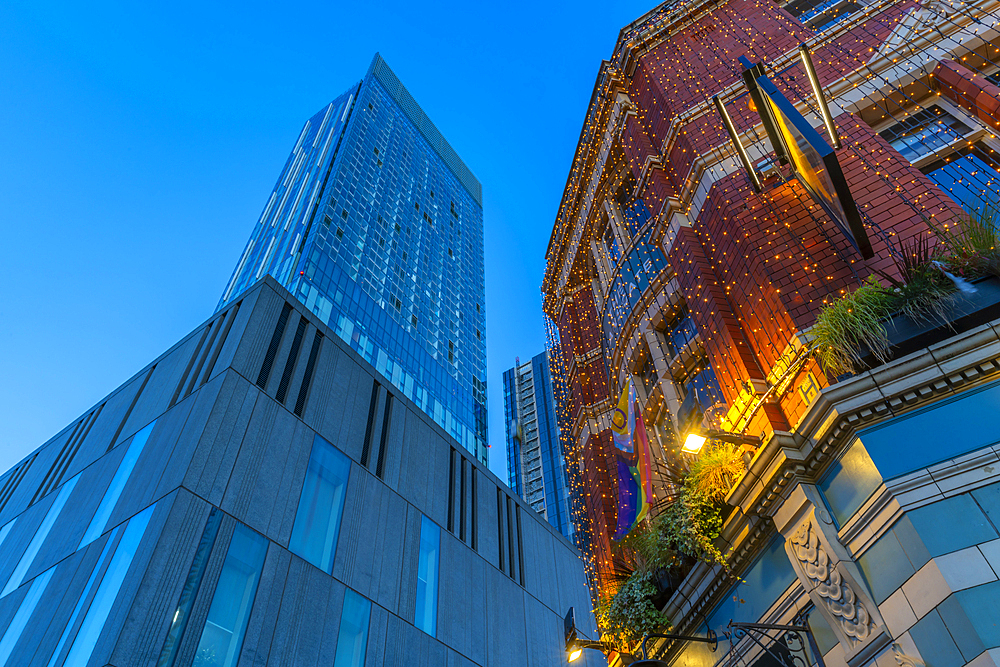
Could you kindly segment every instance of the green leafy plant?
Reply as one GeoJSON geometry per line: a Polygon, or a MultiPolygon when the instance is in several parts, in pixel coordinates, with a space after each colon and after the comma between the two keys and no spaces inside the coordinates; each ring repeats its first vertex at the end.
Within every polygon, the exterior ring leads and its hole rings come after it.
{"type": "Polygon", "coordinates": [[[858,351],[866,347],[880,361],[884,363],[889,359],[889,340],[883,321],[895,311],[899,304],[899,296],[892,290],[881,285],[874,276],[870,276],[863,285],[853,292],[827,305],[819,314],[811,332],[815,354],[824,369],[836,375],[854,371],[861,357],[858,351]]]}
{"type": "Polygon", "coordinates": [[[933,231],[947,249],[946,264],[958,275],[963,277],[981,275],[1000,275],[1000,208],[995,202],[987,202],[974,213],[961,217],[949,228],[934,226],[933,231]]]}
{"type": "Polygon", "coordinates": [[[635,572],[613,595],[602,597],[595,614],[605,639],[613,642],[620,651],[627,651],[641,640],[646,634],[668,630],[670,626],[669,620],[653,603],[651,598],[656,592],[651,573],[645,572],[635,572]]]}
{"type": "Polygon", "coordinates": [[[704,451],[691,465],[688,484],[693,490],[718,502],[723,502],[735,483],[745,471],[741,449],[729,443],[721,443],[713,449],[704,451]]]}
{"type": "Polygon", "coordinates": [[[675,550],[711,564],[716,563],[727,566],[725,558],[719,549],[714,545],[714,541],[721,533],[723,522],[721,514],[722,504],[709,495],[697,490],[689,480],[672,506],[656,518],[656,524],[668,545],[675,550]]]}
{"type": "Polygon", "coordinates": [[[648,523],[642,522],[631,531],[621,543],[618,549],[622,555],[621,561],[629,572],[642,572],[652,574],[677,566],[678,560],[678,555],[676,550],[671,547],[658,527],[657,520],[653,519],[648,523]]]}
{"type": "Polygon", "coordinates": [[[947,307],[951,302],[956,290],[955,284],[943,273],[941,260],[946,258],[939,250],[941,246],[932,246],[928,235],[919,235],[907,241],[900,241],[893,257],[900,279],[881,271],[877,272],[891,284],[896,296],[896,308],[905,315],[916,321],[926,321],[937,320],[944,324],[948,324],[947,307]]]}

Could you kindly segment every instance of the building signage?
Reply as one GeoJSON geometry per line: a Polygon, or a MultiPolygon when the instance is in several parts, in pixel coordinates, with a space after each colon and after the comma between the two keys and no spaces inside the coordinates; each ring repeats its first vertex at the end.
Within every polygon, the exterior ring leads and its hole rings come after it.
{"type": "Polygon", "coordinates": [[[744,79],[750,89],[765,128],[778,156],[787,159],[799,181],[865,259],[873,258],[873,251],[859,213],[834,150],[765,74],[760,65],[747,70],[756,77],[745,75],[744,79]]]}

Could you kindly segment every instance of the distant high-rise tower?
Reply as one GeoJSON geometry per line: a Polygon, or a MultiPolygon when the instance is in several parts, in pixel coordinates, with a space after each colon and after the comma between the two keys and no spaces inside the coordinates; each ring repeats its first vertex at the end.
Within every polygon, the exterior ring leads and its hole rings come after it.
{"type": "Polygon", "coordinates": [[[509,486],[537,512],[544,515],[549,523],[572,541],[574,530],[571,519],[564,459],[561,449],[547,353],[543,352],[524,364],[518,363],[503,374],[509,486]]]}
{"type": "Polygon", "coordinates": [[[217,307],[221,310],[264,274],[272,275],[425,412],[483,462],[487,463],[486,368],[482,188],[477,180],[377,53],[365,77],[306,122],[217,307]]]}

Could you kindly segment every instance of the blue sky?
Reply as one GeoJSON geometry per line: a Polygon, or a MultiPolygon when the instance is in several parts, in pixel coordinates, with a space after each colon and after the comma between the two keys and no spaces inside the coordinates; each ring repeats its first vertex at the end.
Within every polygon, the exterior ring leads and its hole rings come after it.
{"type": "Polygon", "coordinates": [[[517,356],[528,359],[545,347],[539,295],[545,249],[600,61],[609,56],[620,28],[655,5],[649,2],[505,3],[159,3],[54,3],[9,1],[0,4],[0,419],[0,474],[209,317],[305,119],[363,76],[375,51],[383,56],[482,183],[484,192],[491,469],[506,481],[501,376],[517,356]]]}

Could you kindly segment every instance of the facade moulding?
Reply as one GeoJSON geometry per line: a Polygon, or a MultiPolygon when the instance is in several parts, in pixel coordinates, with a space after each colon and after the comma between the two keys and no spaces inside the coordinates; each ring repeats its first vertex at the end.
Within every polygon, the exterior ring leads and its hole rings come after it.
{"type": "Polygon", "coordinates": [[[619,96],[626,86],[617,71],[606,61],[602,64],[577,146],[554,229],[546,253],[549,266],[556,265],[560,267],[557,275],[547,271],[543,283],[543,292],[557,289],[566,283],[592,209],[595,194],[604,171],[603,167],[617,134],[615,129],[625,102],[630,107],[627,96],[619,96]],[[595,142],[597,127],[601,128],[602,138],[599,144],[595,142]],[[552,257],[553,251],[559,253],[561,260],[552,257]]]}
{"type": "MultiPolygon", "coordinates": [[[[796,560],[795,549],[811,540],[806,531],[819,531],[813,541],[824,549],[830,563],[864,603],[869,625],[866,631],[854,628],[863,638],[846,635],[849,665],[862,664],[889,642],[887,631],[852,559],[876,542],[903,512],[1000,480],[1000,451],[991,447],[883,483],[838,532],[821,501],[817,504],[813,486],[829,464],[854,442],[857,432],[999,379],[1000,374],[1000,320],[996,320],[826,388],[790,433],[774,432],[757,452],[748,471],[733,488],[725,502],[735,508],[723,527],[721,540],[727,546],[731,571],[737,575],[751,562],[763,544],[779,532],[784,535],[791,560],[799,575],[800,594],[794,597],[804,605],[811,591],[800,582],[810,579],[802,559],[796,560]]],[[[720,567],[698,563],[664,608],[677,633],[697,632],[708,614],[723,598],[736,579],[720,567]]],[[[664,642],[653,655],[669,660],[678,655],[684,643],[664,642]]],[[[844,619],[833,614],[828,620],[832,627],[844,619]]],[[[826,603],[812,599],[817,608],[826,603]]]]}

